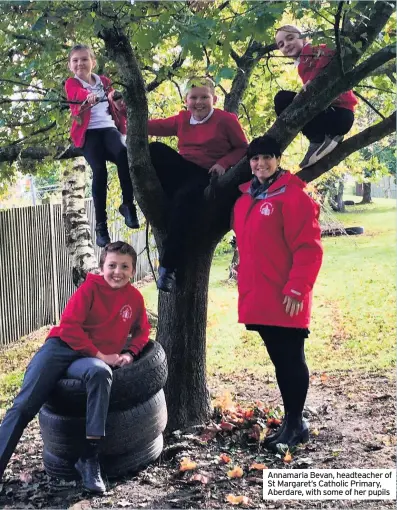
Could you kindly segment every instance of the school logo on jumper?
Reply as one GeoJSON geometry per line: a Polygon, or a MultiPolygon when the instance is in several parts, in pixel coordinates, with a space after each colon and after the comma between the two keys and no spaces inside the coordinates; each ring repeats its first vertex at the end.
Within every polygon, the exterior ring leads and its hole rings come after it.
{"type": "Polygon", "coordinates": [[[262,204],[260,208],[260,212],[262,215],[269,216],[273,213],[273,206],[271,203],[267,202],[266,202],[262,204]]]}
{"type": "Polygon", "coordinates": [[[132,316],[132,309],[130,305],[125,305],[121,308],[120,313],[120,315],[123,321],[125,322],[131,318],[132,316]]]}

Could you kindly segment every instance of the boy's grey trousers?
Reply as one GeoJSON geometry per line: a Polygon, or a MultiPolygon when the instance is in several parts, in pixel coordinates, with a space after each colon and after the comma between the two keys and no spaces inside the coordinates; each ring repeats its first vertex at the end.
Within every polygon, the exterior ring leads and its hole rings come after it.
{"type": "Polygon", "coordinates": [[[26,370],[21,390],[15,399],[12,407],[8,410],[0,427],[0,480],[11,456],[14,451],[25,428],[47,400],[57,381],[64,376],[81,379],[85,382],[87,397],[86,436],[101,437],[105,435],[105,429],[112,379],[112,369],[104,362],[94,357],[83,357],[79,352],[75,351],[58,337],[51,337],[45,343],[33,357],[26,370]]]}

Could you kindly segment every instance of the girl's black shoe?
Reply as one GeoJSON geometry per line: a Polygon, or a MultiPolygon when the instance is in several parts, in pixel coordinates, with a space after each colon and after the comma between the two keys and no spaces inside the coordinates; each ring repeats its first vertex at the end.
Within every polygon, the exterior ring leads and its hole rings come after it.
{"type": "Polygon", "coordinates": [[[125,223],[129,228],[134,229],[138,229],[139,227],[139,223],[138,219],[135,205],[132,203],[124,203],[119,207],[119,211],[124,218],[125,219],[125,223]]]}
{"type": "Polygon", "coordinates": [[[96,231],[96,244],[100,247],[104,247],[109,243],[111,242],[106,222],[100,222],[96,224],[95,233],[96,231]]]}
{"type": "Polygon", "coordinates": [[[287,420],[286,425],[284,429],[276,439],[266,444],[266,448],[272,451],[276,452],[278,451],[277,446],[279,444],[285,444],[289,447],[295,446],[299,444],[308,442],[309,438],[309,430],[306,421],[302,421],[299,427],[289,425],[287,420]]]}

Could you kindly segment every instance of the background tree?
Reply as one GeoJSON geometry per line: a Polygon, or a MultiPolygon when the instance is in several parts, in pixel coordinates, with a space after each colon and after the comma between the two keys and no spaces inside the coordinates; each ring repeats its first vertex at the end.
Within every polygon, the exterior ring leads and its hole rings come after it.
{"type": "MultiPolygon", "coordinates": [[[[148,115],[174,113],[180,109],[182,81],[193,72],[211,74],[223,92],[225,108],[238,113],[250,137],[267,132],[279,140],[286,153],[286,167],[293,167],[303,150],[297,135],[304,124],[328,105],[342,92],[357,86],[384,87],[388,90],[394,86],[393,62],[395,58],[394,33],[395,29],[394,6],[393,2],[248,2],[215,0],[211,3],[189,2],[58,2],[2,3],[0,27],[1,65],[1,138],[0,160],[4,174],[14,172],[11,164],[19,159],[70,158],[80,152],[66,145],[69,120],[61,84],[64,77],[68,50],[76,42],[90,43],[98,56],[99,64],[123,91],[128,113],[127,145],[131,174],[139,205],[152,227],[160,249],[166,230],[167,201],[150,163],[146,121],[148,115]],[[285,60],[274,52],[274,28],[294,20],[313,36],[314,41],[323,40],[336,48],[336,56],[330,64],[276,121],[272,109],[272,97],[284,83],[287,66],[285,60]]],[[[160,293],[158,336],[168,355],[170,374],[166,389],[171,429],[203,421],[210,410],[205,373],[205,336],[209,271],[214,250],[218,242],[229,229],[230,212],[238,193],[237,185],[250,178],[249,166],[244,159],[208,189],[204,206],[187,242],[186,260],[179,272],[176,292],[167,295],[160,293]]],[[[355,152],[389,135],[395,128],[395,116],[391,100],[382,102],[383,121],[368,123],[320,162],[297,174],[307,182],[316,179],[355,152]]]]}

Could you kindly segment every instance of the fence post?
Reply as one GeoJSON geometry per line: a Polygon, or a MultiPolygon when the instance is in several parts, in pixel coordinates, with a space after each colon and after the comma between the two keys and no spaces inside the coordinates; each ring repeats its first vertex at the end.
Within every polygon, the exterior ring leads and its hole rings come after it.
{"type": "Polygon", "coordinates": [[[56,322],[59,322],[60,317],[59,310],[59,306],[58,283],[58,275],[56,261],[55,235],[54,207],[54,204],[50,202],[49,206],[50,210],[50,222],[51,244],[52,262],[54,289],[54,304],[55,316],[56,322]]]}

